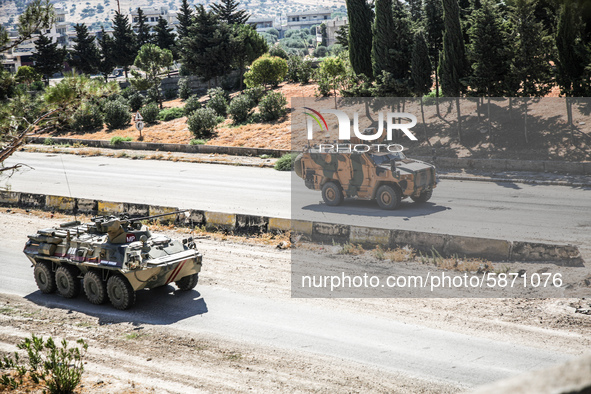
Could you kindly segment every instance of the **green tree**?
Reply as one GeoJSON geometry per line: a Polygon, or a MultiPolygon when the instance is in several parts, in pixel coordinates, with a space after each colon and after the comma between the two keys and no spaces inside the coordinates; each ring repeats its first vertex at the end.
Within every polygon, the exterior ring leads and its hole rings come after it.
{"type": "Polygon", "coordinates": [[[178,25],[177,26],[177,32],[179,41],[179,45],[183,38],[188,37],[188,32],[189,28],[192,24],[193,18],[193,11],[189,5],[187,0],[182,0],[182,3],[178,13],[177,14],[178,25]]]}
{"type": "Polygon", "coordinates": [[[411,64],[411,73],[413,84],[413,92],[420,97],[430,92],[432,85],[432,65],[429,56],[429,52],[424,32],[420,30],[415,34],[413,42],[411,64]]]}
{"type": "Polygon", "coordinates": [[[15,78],[17,82],[26,84],[28,86],[33,82],[40,80],[41,76],[37,73],[33,67],[27,66],[22,66],[18,68],[15,78]]]}
{"type": "Polygon", "coordinates": [[[572,96],[576,97],[585,95],[586,85],[584,74],[585,74],[585,66],[589,64],[589,54],[582,36],[583,26],[579,10],[576,4],[571,0],[566,0],[562,5],[560,9],[556,37],[556,46],[558,51],[557,68],[557,82],[561,89],[561,93],[567,96],[572,96]]]}
{"type": "Polygon", "coordinates": [[[335,35],[336,43],[342,45],[344,49],[348,49],[348,25],[344,25],[336,31],[335,35]]]}
{"type": "Polygon", "coordinates": [[[245,73],[245,84],[250,88],[261,85],[265,87],[270,84],[275,86],[285,79],[288,71],[288,66],[286,60],[278,57],[263,55],[254,61],[251,66],[249,71],[245,73]]]}
{"type": "Polygon", "coordinates": [[[349,25],[348,42],[350,62],[353,69],[356,74],[363,74],[369,78],[373,78],[371,58],[372,44],[372,28],[373,12],[369,3],[365,0],[346,0],[349,25]]]}
{"type": "MultiPolygon", "coordinates": [[[[443,46],[443,33],[444,29],[443,14],[443,9],[441,0],[425,0],[425,22],[430,59],[435,72],[435,94],[437,99],[439,96],[439,59],[443,46]]],[[[436,100],[437,108],[437,112],[439,115],[439,101],[436,100]]]]}
{"type": "Polygon", "coordinates": [[[137,38],[131,27],[128,17],[116,11],[113,23],[113,49],[112,53],[113,59],[117,65],[123,67],[125,73],[125,77],[128,78],[129,67],[133,64],[137,54],[137,38]]]}
{"type": "Polygon", "coordinates": [[[240,71],[240,90],[243,90],[243,80],[245,69],[255,60],[267,52],[269,48],[265,39],[257,33],[256,29],[252,26],[246,25],[236,25],[233,30],[233,52],[235,64],[240,71]]]}
{"type": "Polygon", "coordinates": [[[76,32],[76,36],[73,40],[75,44],[72,51],[70,53],[70,58],[69,62],[72,67],[85,74],[93,74],[97,72],[100,57],[100,53],[95,43],[95,37],[89,35],[87,26],[83,24],[76,24],[74,27],[76,32]]]}
{"type": "Polygon", "coordinates": [[[469,79],[469,86],[478,93],[489,97],[502,96],[507,92],[507,78],[511,69],[512,49],[505,30],[504,22],[496,5],[490,0],[483,0],[480,8],[476,10],[472,18],[472,26],[469,32],[470,38],[469,55],[472,61],[472,73],[469,79]]]}
{"type": "Polygon", "coordinates": [[[335,110],[337,106],[337,97],[336,90],[341,88],[342,84],[342,78],[346,72],[346,67],[342,59],[338,57],[327,57],[321,62],[319,69],[319,74],[320,78],[326,78],[328,81],[328,88],[332,90],[335,102],[335,110]]]}
{"type": "Polygon", "coordinates": [[[63,70],[67,54],[67,50],[64,48],[59,48],[57,42],[52,42],[52,39],[42,34],[41,34],[35,42],[35,52],[33,56],[36,71],[43,75],[46,81],[54,74],[63,70]]]}
{"type": "Polygon", "coordinates": [[[138,15],[138,19],[136,25],[134,26],[137,31],[137,45],[139,49],[144,45],[152,41],[151,26],[147,24],[147,18],[144,13],[142,9],[138,7],[137,10],[138,15]]]}
{"type": "Polygon", "coordinates": [[[221,21],[228,23],[229,25],[238,24],[245,24],[250,17],[246,10],[242,9],[238,9],[240,3],[235,0],[221,0],[220,3],[215,3],[211,5],[211,8],[221,21]]]}
{"type": "Polygon", "coordinates": [[[154,28],[154,44],[163,49],[167,49],[171,51],[176,60],[177,57],[176,42],[176,36],[173,28],[169,26],[168,22],[163,18],[159,16],[158,24],[154,28]]]}
{"type": "Polygon", "coordinates": [[[424,13],[423,4],[422,0],[408,0],[408,6],[410,14],[411,19],[415,24],[419,24],[423,21],[424,13]]]}
{"type": "Polygon", "coordinates": [[[98,72],[105,78],[105,83],[108,82],[108,77],[113,71],[116,66],[114,59],[114,52],[115,44],[113,38],[106,33],[103,26],[101,33],[101,37],[99,41],[99,48],[100,56],[98,64],[98,72]]]}
{"type": "Polygon", "coordinates": [[[373,33],[371,55],[373,75],[378,76],[384,71],[393,72],[393,64],[400,60],[392,58],[394,49],[396,46],[396,34],[394,26],[394,20],[392,10],[392,0],[375,0],[375,18],[372,29],[373,33]]]}
{"type": "Polygon", "coordinates": [[[5,52],[19,45],[32,37],[35,33],[49,29],[52,27],[55,21],[55,14],[53,5],[50,2],[50,0],[34,0],[27,5],[27,9],[18,17],[18,22],[16,26],[17,33],[17,37],[11,40],[7,31],[3,25],[0,25],[0,53],[5,52]]]}
{"type": "Polygon", "coordinates": [[[233,58],[231,40],[231,30],[226,23],[220,23],[216,15],[211,11],[207,11],[201,3],[196,8],[196,13],[194,18],[194,22],[189,29],[189,36],[183,39],[182,44],[182,51],[181,55],[183,67],[190,72],[201,77],[205,82],[215,78],[217,84],[218,77],[225,75],[231,70],[233,58]]]}
{"type": "Polygon", "coordinates": [[[161,81],[159,74],[172,64],[173,58],[172,52],[167,49],[162,49],[153,44],[145,44],[140,49],[133,65],[143,71],[144,71],[146,84],[140,87],[135,85],[141,84],[141,77],[138,72],[132,71],[135,78],[131,80],[131,83],[139,89],[137,90],[144,90],[143,87],[154,90],[157,94],[157,101],[162,109],[162,99],[159,88],[161,81]]]}
{"type": "Polygon", "coordinates": [[[467,76],[467,63],[464,42],[460,24],[459,8],[457,0],[442,0],[444,15],[443,13],[444,24],[443,47],[439,67],[439,73],[441,81],[441,87],[444,95],[457,98],[464,89],[461,80],[467,76]]]}

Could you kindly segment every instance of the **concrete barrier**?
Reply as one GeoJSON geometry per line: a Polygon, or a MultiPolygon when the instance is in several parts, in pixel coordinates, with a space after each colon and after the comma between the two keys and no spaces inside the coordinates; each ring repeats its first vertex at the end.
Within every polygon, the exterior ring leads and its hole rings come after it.
{"type": "MultiPolygon", "coordinates": [[[[349,243],[370,246],[381,245],[388,248],[408,245],[415,249],[426,252],[436,250],[443,255],[454,255],[483,258],[500,261],[550,261],[560,265],[577,267],[585,265],[577,246],[562,244],[551,244],[472,237],[405,230],[394,230],[280,218],[195,210],[189,210],[182,214],[162,217],[162,221],[173,222],[183,226],[198,227],[204,226],[210,230],[236,231],[246,233],[259,233],[269,231],[290,231],[295,235],[301,235],[314,242],[329,244],[337,243],[342,244],[349,243]]],[[[60,211],[73,214],[80,213],[95,215],[114,215],[126,213],[134,217],[139,217],[162,214],[180,210],[175,207],[156,206],[144,204],[126,203],[26,193],[0,191],[0,206],[41,209],[51,211],[60,211]]]]}

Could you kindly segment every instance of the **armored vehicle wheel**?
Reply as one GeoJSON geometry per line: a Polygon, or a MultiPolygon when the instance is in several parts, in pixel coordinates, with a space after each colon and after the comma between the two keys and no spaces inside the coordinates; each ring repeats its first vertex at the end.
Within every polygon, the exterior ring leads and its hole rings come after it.
{"type": "Polygon", "coordinates": [[[73,268],[66,266],[61,266],[57,268],[55,275],[55,279],[58,293],[65,298],[72,298],[77,296],[80,292],[81,286],[80,281],[77,277],[76,270],[73,268]]]}
{"type": "Polygon", "coordinates": [[[98,273],[92,271],[88,271],[84,276],[83,283],[84,291],[88,300],[92,303],[97,305],[104,303],[107,299],[107,287],[105,282],[103,281],[98,273]]]}
{"type": "Polygon", "coordinates": [[[399,205],[401,200],[401,196],[399,190],[395,187],[388,185],[383,185],[378,188],[376,196],[377,201],[380,208],[388,210],[392,210],[396,209],[399,205]]]}
{"type": "Polygon", "coordinates": [[[340,186],[334,182],[328,182],[323,186],[322,191],[322,196],[325,203],[330,206],[336,206],[341,204],[343,200],[343,194],[342,190],[340,186]]]}
{"type": "Polygon", "coordinates": [[[107,291],[109,299],[114,307],[121,310],[125,310],[134,305],[136,297],[135,292],[129,283],[124,277],[118,276],[112,276],[107,282],[107,291]]]}
{"type": "Polygon", "coordinates": [[[198,281],[198,274],[194,274],[192,275],[186,276],[175,282],[176,285],[180,290],[185,291],[191,290],[197,285],[198,281]]]}
{"type": "Polygon", "coordinates": [[[421,203],[427,202],[432,196],[432,190],[428,190],[430,191],[425,191],[421,192],[419,196],[411,196],[411,198],[414,202],[421,203]]]}
{"type": "Polygon", "coordinates": [[[56,287],[55,276],[53,272],[49,263],[44,262],[40,262],[35,265],[34,272],[34,276],[38,287],[42,292],[47,294],[52,293],[56,291],[56,287]]]}

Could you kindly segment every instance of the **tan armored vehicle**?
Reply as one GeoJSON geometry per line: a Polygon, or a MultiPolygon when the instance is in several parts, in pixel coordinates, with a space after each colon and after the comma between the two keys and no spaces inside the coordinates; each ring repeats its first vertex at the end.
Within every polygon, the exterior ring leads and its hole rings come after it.
{"type": "Polygon", "coordinates": [[[157,215],[130,220],[127,216],[117,217],[98,217],[93,219],[91,223],[81,224],[77,221],[62,224],[58,227],[40,230],[34,235],[29,235],[24,252],[33,264],[35,281],[42,293],[51,293],[56,291],[65,298],[77,297],[82,288],[91,304],[103,304],[108,299],[116,309],[127,309],[135,303],[135,291],[146,288],[155,288],[174,282],[180,290],[191,290],[196,286],[202,263],[202,257],[191,237],[179,241],[171,239],[163,235],[154,235],[139,221],[166,215],[157,215]]]}
{"type": "Polygon", "coordinates": [[[307,188],[314,190],[321,190],[323,199],[326,204],[333,206],[341,204],[344,198],[355,198],[365,200],[377,200],[378,205],[383,209],[393,210],[398,207],[402,199],[409,197],[416,202],[425,202],[430,199],[437,182],[435,167],[425,162],[409,159],[402,152],[320,153],[317,147],[308,148],[295,159],[294,168],[297,175],[303,179],[307,188]]]}

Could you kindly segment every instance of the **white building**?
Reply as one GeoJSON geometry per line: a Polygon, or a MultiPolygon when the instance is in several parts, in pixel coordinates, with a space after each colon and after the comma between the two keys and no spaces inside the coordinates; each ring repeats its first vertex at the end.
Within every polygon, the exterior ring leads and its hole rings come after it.
{"type": "Polygon", "coordinates": [[[331,16],[332,14],[331,10],[325,9],[321,9],[314,11],[307,11],[295,13],[287,13],[287,23],[286,25],[287,29],[297,29],[308,28],[314,25],[317,25],[323,22],[331,20],[331,16]]]}
{"type": "Polygon", "coordinates": [[[255,27],[258,32],[263,32],[267,31],[275,26],[275,18],[273,17],[268,17],[266,18],[250,18],[247,22],[247,24],[255,27]]]}
{"type": "MultiPolygon", "coordinates": [[[[158,7],[140,7],[146,18],[146,24],[150,26],[157,26],[160,16],[161,17],[166,20],[170,25],[174,25],[176,21],[176,13],[169,12],[169,7],[165,6],[158,7]]],[[[131,11],[130,15],[130,19],[131,23],[135,31],[137,27],[135,27],[139,20],[138,13],[138,8],[136,8],[131,11]]]]}

